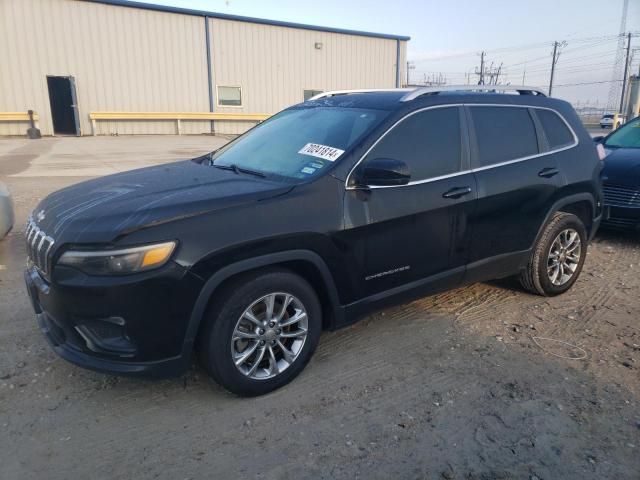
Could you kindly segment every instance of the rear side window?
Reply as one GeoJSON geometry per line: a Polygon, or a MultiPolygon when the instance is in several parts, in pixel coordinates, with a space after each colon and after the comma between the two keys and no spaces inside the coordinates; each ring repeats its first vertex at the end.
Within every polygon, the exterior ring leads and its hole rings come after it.
{"type": "Polygon", "coordinates": [[[486,166],[534,155],[539,153],[536,133],[533,121],[527,108],[515,107],[470,107],[479,151],[479,166],[486,166]]]}
{"type": "Polygon", "coordinates": [[[549,144],[550,149],[553,150],[571,145],[574,143],[574,139],[573,135],[563,120],[554,111],[541,109],[536,109],[535,112],[539,119],[549,144]]]}
{"type": "Polygon", "coordinates": [[[409,167],[412,181],[423,180],[458,172],[461,166],[461,133],[459,113],[458,107],[448,107],[427,110],[411,115],[390,130],[370,152],[365,160],[379,158],[391,158],[404,161],[409,167]]]}

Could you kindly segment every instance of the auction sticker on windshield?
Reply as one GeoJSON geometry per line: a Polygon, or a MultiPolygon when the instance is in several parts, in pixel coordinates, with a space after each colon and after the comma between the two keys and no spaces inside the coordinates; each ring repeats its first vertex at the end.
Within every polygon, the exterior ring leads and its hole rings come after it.
{"type": "Polygon", "coordinates": [[[307,143],[298,153],[312,156],[333,162],[339,158],[344,152],[343,150],[328,146],[312,143],[307,143]]]}

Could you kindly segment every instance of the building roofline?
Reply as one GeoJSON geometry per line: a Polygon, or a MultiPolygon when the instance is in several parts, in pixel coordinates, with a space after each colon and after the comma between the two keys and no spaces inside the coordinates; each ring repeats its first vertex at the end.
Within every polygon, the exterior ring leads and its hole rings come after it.
{"type": "Polygon", "coordinates": [[[128,0],[82,0],[88,2],[104,4],[108,5],[142,9],[170,13],[174,13],[195,16],[205,17],[244,22],[308,30],[343,34],[406,41],[410,40],[410,36],[405,36],[370,32],[328,27],[296,23],[243,16],[219,13],[215,12],[160,5],[128,0]]]}

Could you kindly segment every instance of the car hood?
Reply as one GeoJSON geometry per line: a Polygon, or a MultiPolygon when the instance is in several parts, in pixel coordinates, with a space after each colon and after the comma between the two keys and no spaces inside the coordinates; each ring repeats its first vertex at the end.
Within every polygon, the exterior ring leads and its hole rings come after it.
{"type": "Polygon", "coordinates": [[[630,148],[619,148],[610,150],[604,161],[603,178],[605,184],[611,184],[640,187],[640,149],[630,148]]]}
{"type": "Polygon", "coordinates": [[[32,216],[38,227],[58,243],[106,243],[114,241],[118,236],[155,225],[261,200],[286,193],[292,186],[262,178],[220,169],[201,163],[202,158],[135,170],[99,178],[77,184],[53,193],[44,199],[34,210],[32,216]]]}

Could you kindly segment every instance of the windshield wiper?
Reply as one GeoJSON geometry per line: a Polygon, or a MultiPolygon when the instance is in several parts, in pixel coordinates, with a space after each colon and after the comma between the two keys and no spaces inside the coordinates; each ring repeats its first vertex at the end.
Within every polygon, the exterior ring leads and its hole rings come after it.
{"type": "Polygon", "coordinates": [[[264,173],[257,171],[238,166],[234,164],[225,165],[217,164],[212,163],[212,166],[221,169],[234,171],[236,174],[243,173],[253,175],[261,178],[265,178],[266,176],[264,173]]]}

